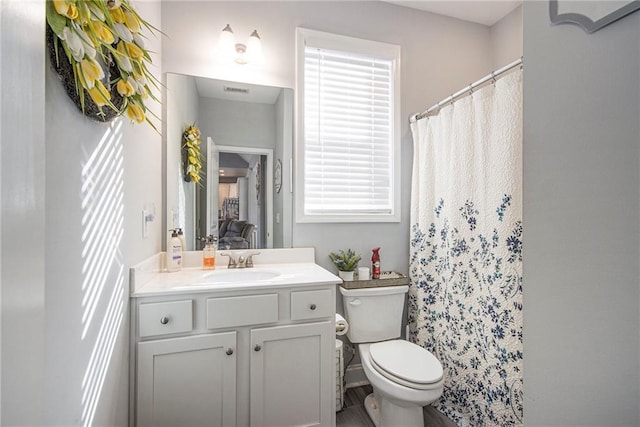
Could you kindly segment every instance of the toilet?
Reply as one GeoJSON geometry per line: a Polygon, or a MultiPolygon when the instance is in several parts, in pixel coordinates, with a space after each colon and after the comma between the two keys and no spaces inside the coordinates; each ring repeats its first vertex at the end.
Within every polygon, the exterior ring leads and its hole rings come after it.
{"type": "Polygon", "coordinates": [[[444,378],[442,365],[429,351],[417,345],[401,339],[401,321],[408,285],[359,289],[346,289],[340,286],[339,290],[343,297],[343,304],[346,319],[349,325],[347,336],[352,343],[358,346],[364,372],[373,388],[373,393],[367,396],[364,403],[366,410],[376,427],[424,427],[423,412],[422,407],[435,401],[442,394],[444,378]]]}

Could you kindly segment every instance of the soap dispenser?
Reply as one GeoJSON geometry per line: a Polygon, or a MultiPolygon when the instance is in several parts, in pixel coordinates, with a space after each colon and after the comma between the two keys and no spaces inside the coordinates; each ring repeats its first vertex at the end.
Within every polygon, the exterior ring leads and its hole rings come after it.
{"type": "Polygon", "coordinates": [[[172,272],[179,271],[182,266],[182,258],[183,252],[182,247],[182,243],[178,235],[177,230],[169,230],[172,234],[168,241],[167,248],[166,259],[166,263],[167,271],[172,272]]]}
{"type": "Polygon", "coordinates": [[[206,270],[215,269],[215,258],[217,247],[217,239],[212,235],[208,235],[205,241],[205,245],[203,249],[203,269],[206,270]]]}
{"type": "Polygon", "coordinates": [[[183,252],[187,250],[186,247],[186,242],[183,231],[181,228],[178,228],[177,231],[178,238],[180,239],[182,246],[182,248],[183,252]]]}

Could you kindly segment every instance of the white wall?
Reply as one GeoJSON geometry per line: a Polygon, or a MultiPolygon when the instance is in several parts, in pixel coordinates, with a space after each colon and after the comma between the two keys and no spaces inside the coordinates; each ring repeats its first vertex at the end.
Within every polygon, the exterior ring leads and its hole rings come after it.
{"type": "Polygon", "coordinates": [[[490,32],[492,47],[492,56],[493,70],[498,69],[520,58],[523,54],[523,30],[522,7],[520,6],[492,26],[490,32]]]}
{"type": "Polygon", "coordinates": [[[316,247],[317,263],[331,269],[328,253],[349,246],[363,254],[365,266],[373,246],[381,246],[382,266],[385,270],[408,271],[409,206],[412,144],[408,123],[409,115],[424,109],[465,85],[487,74],[492,69],[490,30],[486,27],[380,2],[181,2],[163,2],[164,31],[172,36],[163,45],[163,70],[252,83],[294,88],[295,84],[295,28],[299,26],[356,37],[397,44],[402,47],[402,190],[402,222],[393,224],[293,224],[293,247],[316,247]],[[227,65],[216,62],[215,49],[221,30],[229,22],[238,38],[248,37],[253,29],[258,29],[262,39],[266,65],[260,66],[227,65]]]}
{"type": "Polygon", "coordinates": [[[45,167],[45,110],[42,101],[45,91],[44,68],[45,64],[44,47],[45,2],[25,2],[21,0],[1,0],[0,8],[0,137],[2,141],[0,155],[0,206],[0,300],[1,350],[0,425],[43,425],[44,343],[44,277],[45,167]]]}
{"type": "Polygon", "coordinates": [[[526,426],[640,426],[639,403],[639,243],[640,37],[640,13],[635,13],[591,35],[574,25],[550,26],[547,2],[524,2],[524,220],[526,236],[524,242],[524,410],[526,426]]]}
{"type": "MultiPolygon", "coordinates": [[[[45,298],[46,332],[45,343],[44,425],[128,425],[129,363],[129,306],[128,267],[160,250],[162,215],[162,187],[161,182],[162,148],[160,135],[146,125],[132,125],[124,118],[105,124],[97,123],[83,117],[67,96],[54,72],[48,66],[40,72],[46,76],[46,117],[43,123],[46,129],[45,242],[45,298]],[[157,218],[151,225],[148,239],[142,239],[142,209],[145,204],[155,205],[157,218]]],[[[155,26],[160,26],[160,4],[156,2],[138,2],[138,12],[155,26]]],[[[151,51],[160,52],[161,41],[150,37],[146,44],[151,51]]],[[[156,75],[160,78],[160,57],[154,56],[156,75]]],[[[37,42],[42,44],[42,37],[37,35],[37,42]]]]}

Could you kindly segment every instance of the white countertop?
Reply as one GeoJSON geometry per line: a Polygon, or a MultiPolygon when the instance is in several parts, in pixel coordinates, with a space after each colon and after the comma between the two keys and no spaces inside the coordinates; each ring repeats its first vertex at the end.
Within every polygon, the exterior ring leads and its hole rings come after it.
{"type": "MultiPolygon", "coordinates": [[[[136,268],[140,270],[145,270],[148,261],[132,268],[132,277],[135,282],[130,296],[137,297],[156,296],[200,292],[273,289],[294,286],[306,286],[336,284],[342,283],[341,279],[313,262],[306,256],[301,258],[299,251],[294,262],[274,262],[273,257],[269,256],[262,257],[269,263],[259,263],[258,258],[254,258],[254,267],[242,269],[227,270],[226,265],[216,266],[216,270],[204,270],[200,267],[185,268],[177,272],[168,272],[157,269],[150,271],[136,272],[136,268]],[[240,282],[219,281],[224,279],[216,279],[216,272],[227,272],[231,274],[235,272],[275,273],[276,277],[260,280],[244,280],[240,282]]],[[[216,260],[218,265],[220,260],[216,260]]],[[[157,261],[153,260],[152,264],[157,261]]]]}

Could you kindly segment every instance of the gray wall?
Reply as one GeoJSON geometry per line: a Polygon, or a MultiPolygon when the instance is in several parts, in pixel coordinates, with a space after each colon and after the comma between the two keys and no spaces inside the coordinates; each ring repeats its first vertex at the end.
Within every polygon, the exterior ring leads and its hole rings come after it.
{"type": "MultiPolygon", "coordinates": [[[[199,127],[201,122],[198,116],[199,98],[194,78],[189,76],[166,74],[166,83],[167,89],[165,100],[165,110],[171,115],[172,119],[165,122],[166,146],[166,171],[167,181],[170,185],[166,185],[166,199],[168,216],[167,229],[182,228],[185,232],[186,245],[189,250],[195,250],[195,197],[197,185],[192,182],[184,181],[181,150],[182,146],[182,135],[186,127],[195,123],[199,127]]],[[[201,135],[201,147],[203,155],[206,156],[206,134],[201,135]]],[[[202,168],[206,170],[206,161],[202,168]]]]}
{"type": "Polygon", "coordinates": [[[640,14],[631,15],[591,35],[576,26],[550,26],[547,2],[524,2],[524,220],[526,236],[524,242],[524,367],[525,426],[640,426],[639,403],[639,219],[640,61],[640,14]]]}
{"type": "Polygon", "coordinates": [[[490,30],[490,34],[492,46],[492,58],[493,70],[498,69],[508,64],[521,57],[523,53],[523,30],[522,7],[520,6],[492,26],[490,30]]]}
{"type": "Polygon", "coordinates": [[[275,120],[276,114],[274,105],[207,98],[199,98],[199,122],[202,135],[211,137],[216,145],[225,145],[274,149],[275,147],[276,125],[275,120]]]}

